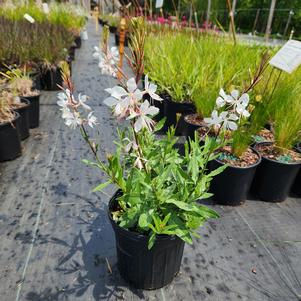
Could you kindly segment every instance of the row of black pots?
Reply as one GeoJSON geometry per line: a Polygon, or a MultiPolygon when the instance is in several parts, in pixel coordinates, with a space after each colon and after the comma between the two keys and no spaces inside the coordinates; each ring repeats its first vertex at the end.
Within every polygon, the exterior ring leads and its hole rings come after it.
{"type": "MultiPolygon", "coordinates": [[[[294,186],[298,188],[301,183],[297,176],[301,169],[301,163],[284,163],[268,158],[264,156],[260,156],[257,150],[259,145],[266,144],[271,144],[271,142],[263,142],[258,144],[252,149],[258,156],[258,161],[253,165],[245,167],[237,167],[229,166],[220,174],[213,178],[211,185],[210,190],[214,195],[214,201],[218,204],[235,206],[241,204],[247,199],[250,194],[263,201],[272,202],[282,202],[288,197],[294,186]]],[[[225,164],[217,159],[211,162],[210,169],[213,170],[225,164]]]]}
{"type": "Polygon", "coordinates": [[[0,124],[0,161],[12,160],[16,158],[21,155],[22,151],[21,146],[21,141],[29,137],[29,128],[35,128],[39,126],[39,95],[36,96],[22,97],[21,100],[25,105],[15,110],[15,118],[12,122],[8,122],[0,124]]]}

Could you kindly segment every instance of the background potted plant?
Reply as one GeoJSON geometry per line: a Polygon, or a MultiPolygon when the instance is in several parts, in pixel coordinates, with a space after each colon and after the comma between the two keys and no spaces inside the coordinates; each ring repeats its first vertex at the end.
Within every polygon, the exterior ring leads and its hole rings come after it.
{"type": "Polygon", "coordinates": [[[270,119],[273,123],[274,143],[259,143],[254,147],[262,155],[262,162],[257,171],[253,187],[253,192],[261,199],[265,201],[276,202],[284,201],[288,195],[301,165],[301,155],[294,150],[294,146],[300,141],[301,120],[300,119],[301,108],[300,87],[300,83],[298,83],[298,78],[292,79],[288,81],[289,76],[287,74],[277,87],[277,93],[269,101],[267,107],[270,119]]]}
{"type": "MultiPolygon", "coordinates": [[[[39,119],[40,103],[39,105],[40,92],[33,87],[33,81],[30,76],[25,67],[23,69],[12,67],[5,66],[9,69],[5,72],[0,72],[8,81],[8,89],[16,96],[20,97],[21,103],[25,103],[30,102],[28,113],[25,114],[29,116],[23,119],[28,119],[26,125],[28,122],[29,128],[35,128],[39,126],[39,119]]],[[[21,118],[22,120],[22,115],[19,111],[21,118]]],[[[28,136],[30,131],[27,131],[28,136]]],[[[21,127],[25,129],[25,126],[21,127]]]]}
{"type": "Polygon", "coordinates": [[[113,115],[120,120],[129,119],[128,128],[119,132],[119,139],[115,153],[106,155],[106,164],[99,155],[97,146],[91,138],[86,128],[87,125],[94,126],[96,121],[91,109],[86,103],[87,98],[81,94],[76,98],[74,94],[74,88],[68,72],[64,67],[64,92],[59,95],[59,104],[62,108],[62,115],[67,125],[73,128],[79,127],[84,139],[89,146],[94,156],[94,161],[85,160],[84,162],[101,170],[106,174],[108,180],[95,187],[94,191],[101,191],[110,184],[115,184],[119,189],[109,202],[108,214],[115,233],[119,270],[122,276],[134,286],[140,288],[155,289],[168,284],[179,271],[185,242],[192,243],[192,237],[199,235],[195,232],[207,219],[218,217],[217,213],[205,206],[198,203],[198,199],[206,198],[210,196],[207,192],[211,179],[225,168],[223,167],[208,173],[206,167],[208,162],[214,159],[213,151],[217,147],[213,140],[207,139],[204,146],[200,146],[198,138],[191,145],[190,150],[186,142],[184,158],[180,156],[177,150],[172,147],[176,142],[174,135],[174,130],[170,130],[166,136],[161,140],[155,136],[153,130],[159,130],[165,120],[156,125],[150,117],[158,113],[158,109],[150,105],[148,101],[143,99],[143,95],[147,93],[158,98],[154,89],[149,90],[151,83],[142,91],[137,87],[143,72],[143,63],[145,31],[143,19],[134,19],[133,24],[133,31],[131,52],[133,60],[131,64],[135,77],[129,79],[117,66],[115,60],[106,60],[110,55],[107,47],[103,47],[104,52],[102,68],[106,71],[115,68],[120,75],[119,85],[105,90],[111,95],[103,102],[112,108],[113,115]]]}
{"type": "Polygon", "coordinates": [[[10,107],[6,96],[1,93],[0,92],[0,161],[12,160],[21,155],[22,152],[19,134],[17,128],[17,121],[20,117],[18,113],[14,112],[12,108],[10,107]]]}
{"type": "Polygon", "coordinates": [[[213,179],[210,191],[213,193],[215,202],[219,204],[236,206],[243,203],[247,198],[254,176],[257,167],[261,161],[260,155],[253,149],[250,146],[252,142],[252,133],[251,129],[253,125],[257,120],[252,120],[250,111],[252,110],[249,94],[260,81],[267,66],[267,62],[268,56],[264,54],[260,63],[253,75],[249,84],[244,89],[241,95],[238,90],[233,90],[228,96],[222,88],[216,101],[216,108],[212,113],[210,118],[203,119],[210,127],[211,134],[215,139],[226,140],[226,145],[219,149],[217,159],[213,160],[210,165],[213,169],[226,164],[228,167],[224,172],[213,179]]]}

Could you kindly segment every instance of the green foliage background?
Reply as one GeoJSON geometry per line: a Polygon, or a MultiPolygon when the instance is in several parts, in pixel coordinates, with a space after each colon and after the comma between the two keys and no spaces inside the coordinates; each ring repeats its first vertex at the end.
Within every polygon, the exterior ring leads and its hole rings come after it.
{"type": "MultiPolygon", "coordinates": [[[[257,9],[261,9],[258,20],[256,31],[264,33],[266,26],[271,0],[237,0],[235,20],[237,28],[246,33],[252,31],[254,23],[256,17],[257,9]]],[[[290,9],[294,12],[288,31],[288,35],[293,27],[295,30],[295,36],[301,37],[301,0],[277,0],[272,28],[272,33],[276,34],[277,33],[283,34],[288,18],[290,9]]],[[[211,20],[216,24],[217,19],[224,27],[228,27],[228,16],[226,4],[226,0],[212,0],[211,9],[211,20]]],[[[208,0],[192,0],[194,6],[198,14],[200,22],[201,23],[205,20],[208,0]]],[[[190,0],[180,0],[181,6],[181,13],[187,15],[189,14],[190,0]]],[[[163,10],[174,15],[174,8],[172,0],[165,0],[163,10]]],[[[179,0],[174,0],[175,6],[178,7],[179,0]]]]}

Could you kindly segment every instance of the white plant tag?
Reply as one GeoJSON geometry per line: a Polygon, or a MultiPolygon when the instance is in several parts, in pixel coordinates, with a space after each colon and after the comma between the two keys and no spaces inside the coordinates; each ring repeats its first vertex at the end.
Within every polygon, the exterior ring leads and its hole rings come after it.
{"type": "Polygon", "coordinates": [[[43,10],[45,14],[49,14],[49,8],[48,3],[43,3],[42,6],[43,10]]]}
{"type": "Polygon", "coordinates": [[[270,61],[269,63],[273,66],[290,74],[300,66],[301,62],[301,42],[294,40],[290,40],[282,47],[270,61]]]}
{"type": "Polygon", "coordinates": [[[83,40],[88,40],[88,35],[87,30],[84,30],[81,35],[81,36],[83,40]]]}
{"type": "Polygon", "coordinates": [[[156,0],[156,1],[155,7],[157,8],[161,8],[163,5],[163,0],[156,0]]]}
{"type": "Polygon", "coordinates": [[[30,14],[25,13],[23,17],[28,21],[31,23],[34,23],[35,22],[34,18],[29,15],[30,14]]]}

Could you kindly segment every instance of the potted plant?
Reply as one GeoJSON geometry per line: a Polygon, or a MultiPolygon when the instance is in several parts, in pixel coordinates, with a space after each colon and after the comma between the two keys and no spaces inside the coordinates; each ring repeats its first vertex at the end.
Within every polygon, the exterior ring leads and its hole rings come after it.
{"type": "Polygon", "coordinates": [[[301,124],[300,115],[301,102],[300,95],[300,85],[296,80],[291,80],[291,82],[285,81],[277,88],[279,94],[275,94],[268,105],[268,109],[270,112],[270,117],[273,121],[274,137],[275,142],[265,142],[256,144],[255,149],[262,155],[262,162],[256,173],[253,189],[254,193],[262,200],[272,202],[280,202],[286,199],[290,191],[301,165],[301,156],[294,148],[300,137],[301,124]]]}
{"type": "MultiPolygon", "coordinates": [[[[40,101],[39,103],[40,96],[40,92],[34,88],[33,81],[30,76],[25,67],[23,70],[19,68],[6,67],[9,69],[5,72],[0,72],[8,81],[8,89],[12,92],[14,96],[20,97],[16,104],[11,104],[19,107],[23,107],[22,110],[23,113],[19,112],[21,116],[21,121],[24,114],[24,122],[22,127],[24,130],[24,135],[21,136],[27,138],[29,134],[28,128],[27,130],[27,123],[30,128],[35,128],[39,126],[39,121],[40,101]],[[25,109],[24,104],[28,103],[29,101],[28,112],[25,109]]],[[[16,102],[16,97],[14,98],[9,98],[16,102]]]]}
{"type": "Polygon", "coordinates": [[[18,113],[14,112],[12,108],[9,105],[7,98],[1,92],[0,97],[0,161],[12,160],[21,155],[22,152],[19,134],[17,128],[17,122],[20,117],[18,113]]]}
{"type": "Polygon", "coordinates": [[[210,167],[214,169],[221,166],[228,165],[227,169],[221,174],[214,178],[209,191],[213,193],[214,201],[219,204],[235,206],[242,204],[247,198],[254,176],[256,169],[261,162],[261,158],[257,151],[251,148],[252,138],[252,133],[251,129],[254,122],[250,117],[252,108],[250,104],[250,98],[249,94],[260,81],[267,64],[267,56],[264,55],[260,64],[252,77],[249,85],[245,87],[243,93],[240,95],[238,90],[233,90],[228,96],[222,88],[216,101],[216,107],[212,113],[210,118],[203,119],[209,126],[211,135],[216,139],[225,141],[226,145],[221,148],[217,151],[218,157],[210,163],[210,167]]]}
{"type": "Polygon", "coordinates": [[[143,50],[145,34],[144,25],[142,19],[134,19],[132,42],[132,67],[136,78],[129,78],[119,69],[114,61],[104,59],[109,56],[107,47],[102,47],[106,51],[103,55],[103,66],[105,70],[116,68],[120,75],[119,85],[105,90],[111,95],[104,102],[111,108],[114,116],[119,120],[128,120],[128,128],[119,131],[119,139],[117,143],[117,151],[113,154],[106,154],[106,163],[100,156],[98,152],[99,148],[93,141],[86,126],[95,127],[96,119],[90,108],[86,103],[87,97],[82,95],[75,97],[74,88],[67,70],[64,67],[64,92],[59,95],[59,102],[66,125],[75,128],[79,127],[85,141],[88,145],[94,157],[94,161],[84,160],[85,163],[101,170],[107,175],[107,181],[101,183],[92,191],[101,191],[111,184],[115,184],[118,188],[108,204],[108,216],[115,233],[118,262],[118,267],[121,274],[130,284],[138,288],[153,289],[161,287],[171,282],[179,270],[185,242],[192,243],[192,236],[198,236],[196,231],[207,219],[219,217],[216,212],[201,204],[197,200],[211,196],[207,192],[211,179],[224,169],[224,166],[207,174],[207,163],[214,158],[213,152],[216,147],[214,141],[207,139],[204,146],[200,146],[197,139],[192,143],[190,151],[186,143],[184,158],[173,147],[177,140],[172,129],[160,141],[154,134],[153,130],[158,130],[163,124],[164,120],[156,126],[151,117],[159,111],[143,99],[143,95],[150,92],[157,98],[156,91],[149,91],[148,87],[142,91],[137,87],[143,71],[143,50]],[[105,68],[105,64],[111,65],[105,68]]]}

